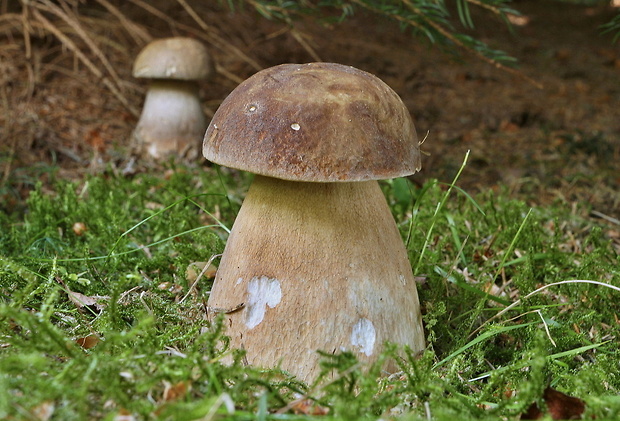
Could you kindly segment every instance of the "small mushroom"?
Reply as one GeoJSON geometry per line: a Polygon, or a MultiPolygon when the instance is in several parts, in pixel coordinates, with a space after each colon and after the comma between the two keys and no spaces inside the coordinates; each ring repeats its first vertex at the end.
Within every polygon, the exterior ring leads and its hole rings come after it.
{"type": "Polygon", "coordinates": [[[134,64],[133,77],[151,79],[142,112],[132,140],[140,153],[146,153],[157,160],[172,155],[178,155],[190,158],[197,156],[201,139],[207,126],[207,121],[204,115],[198,95],[198,81],[206,78],[211,72],[211,62],[205,46],[194,38],[174,37],[154,41],[147,45],[139,54],[134,64]]]}
{"type": "MultiPolygon", "coordinates": [[[[407,345],[415,352],[425,347],[417,290],[407,253],[389,207],[376,180],[410,175],[420,169],[419,144],[410,114],[396,93],[377,77],[352,67],[331,63],[285,64],[260,71],[239,85],[221,104],[206,131],[202,154],[210,161],[256,174],[230,233],[208,302],[210,308],[243,308],[225,314],[227,330],[232,346],[245,349],[249,364],[265,367],[279,366],[306,381],[313,381],[319,373],[317,349],[333,354],[345,350],[354,352],[362,362],[375,362],[385,342],[407,345]]],[[[389,371],[396,368],[391,361],[385,368],[389,371]]]]}

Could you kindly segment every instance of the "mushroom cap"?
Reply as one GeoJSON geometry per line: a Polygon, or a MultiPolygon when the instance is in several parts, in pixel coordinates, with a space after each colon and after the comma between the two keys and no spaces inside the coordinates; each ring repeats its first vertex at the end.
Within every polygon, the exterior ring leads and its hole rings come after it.
{"type": "Polygon", "coordinates": [[[152,41],[139,54],[134,63],[133,76],[137,78],[169,79],[182,80],[198,80],[206,78],[210,74],[211,68],[210,58],[206,48],[200,41],[185,37],[174,37],[152,41]]]}
{"type": "Polygon", "coordinates": [[[284,64],[260,71],[243,82],[225,99],[216,112],[206,132],[203,145],[203,154],[209,160],[218,164],[266,176],[295,181],[326,182],[386,179],[413,174],[421,168],[419,144],[410,114],[400,98],[389,86],[373,75],[352,67],[333,63],[310,63],[306,64],[284,64]]]}

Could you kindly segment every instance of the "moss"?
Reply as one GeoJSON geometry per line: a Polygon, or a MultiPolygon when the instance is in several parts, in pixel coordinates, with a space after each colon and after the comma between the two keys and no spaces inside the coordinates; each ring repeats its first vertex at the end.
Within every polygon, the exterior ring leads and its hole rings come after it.
{"type": "Polygon", "coordinates": [[[588,413],[604,419],[620,413],[618,365],[620,354],[614,343],[619,334],[617,291],[600,285],[579,283],[561,284],[527,296],[542,285],[570,279],[588,279],[619,285],[618,256],[607,235],[610,230],[561,203],[544,209],[532,209],[501,191],[471,197],[467,193],[432,181],[418,189],[403,180],[383,185],[413,261],[424,252],[417,271],[429,349],[421,357],[390,346],[384,357],[398,356],[401,373],[380,379],[380,366],[362,371],[351,354],[325,355],[324,366],[342,373],[335,380],[306,386],[277,370],[259,370],[243,365],[243,351],[228,349],[223,324],[206,320],[204,307],[210,282],[203,279],[192,292],[184,271],[190,262],[207,260],[222,249],[248,179],[204,169],[175,167],[165,175],[144,174],[129,179],[110,174],[89,178],[78,184],[58,180],[53,191],[33,190],[24,215],[1,214],[0,260],[0,417],[23,418],[52,402],[56,419],[108,419],[125,412],[143,418],[171,418],[183,411],[185,419],[198,419],[215,410],[221,419],[294,419],[301,417],[327,419],[425,419],[429,413],[436,419],[516,419],[549,385],[585,399],[588,413]],[[94,301],[83,305],[70,298],[73,292],[94,301]],[[80,339],[95,335],[95,346],[86,348],[80,339]],[[234,364],[222,364],[223,355],[234,355],[234,364]],[[299,396],[309,396],[313,404],[298,404],[299,396]],[[86,232],[74,231],[75,222],[85,223],[86,232]],[[506,304],[517,303],[505,312],[506,304]]]}

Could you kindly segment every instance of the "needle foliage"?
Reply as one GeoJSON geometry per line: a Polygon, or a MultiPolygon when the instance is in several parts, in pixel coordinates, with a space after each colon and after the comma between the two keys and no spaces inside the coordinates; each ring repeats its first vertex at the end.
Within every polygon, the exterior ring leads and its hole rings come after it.
{"type": "MultiPolygon", "coordinates": [[[[492,48],[485,42],[467,33],[478,25],[484,25],[485,19],[495,19],[504,22],[507,28],[512,31],[512,25],[509,17],[521,16],[519,10],[513,6],[512,0],[321,0],[317,1],[307,0],[226,0],[227,5],[233,10],[244,7],[253,8],[264,17],[271,20],[281,20],[293,26],[295,19],[302,15],[313,15],[325,22],[336,23],[352,18],[362,10],[377,16],[378,21],[382,23],[398,25],[400,28],[452,52],[463,51],[476,56],[499,67],[516,65],[516,60],[508,53],[492,48]],[[473,8],[483,12],[481,21],[476,22],[472,15],[473,8]]],[[[589,5],[610,3],[608,0],[555,0],[561,2],[589,5]]],[[[620,26],[617,18],[600,29],[606,32],[619,32],[620,26]]],[[[617,33],[614,40],[618,38],[617,33]]]]}

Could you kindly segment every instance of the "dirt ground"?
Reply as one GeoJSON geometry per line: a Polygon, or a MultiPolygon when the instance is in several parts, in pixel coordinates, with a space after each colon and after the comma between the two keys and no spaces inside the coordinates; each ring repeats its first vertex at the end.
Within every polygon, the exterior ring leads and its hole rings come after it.
{"type": "MultiPolygon", "coordinates": [[[[469,149],[469,162],[458,183],[470,192],[507,187],[514,196],[542,206],[558,199],[591,204],[591,209],[613,218],[620,218],[620,43],[612,44],[612,35],[601,36],[599,26],[610,21],[618,10],[610,7],[588,7],[541,0],[522,0],[513,4],[529,21],[512,35],[503,23],[478,12],[473,15],[478,28],[470,33],[517,58],[520,72],[542,86],[498,69],[472,56],[446,53],[380,18],[362,13],[342,24],[328,26],[310,18],[299,21],[294,31],[281,23],[267,21],[249,10],[230,12],[225,2],[171,1],[86,1],[77,6],[75,0],[32,0],[28,6],[0,0],[0,197],[6,209],[15,209],[37,181],[47,181],[54,167],[56,176],[78,179],[87,173],[126,170],[129,161],[128,142],[144,98],[146,83],[131,77],[132,61],[143,46],[152,39],[180,35],[191,36],[207,42],[216,62],[216,75],[200,87],[206,115],[211,116],[223,98],[241,81],[259,69],[286,62],[331,61],[351,65],[378,75],[398,92],[411,111],[420,137],[426,136],[424,169],[412,179],[420,183],[430,178],[451,181],[469,149]]],[[[137,168],[147,163],[138,160],[137,168]]]]}

